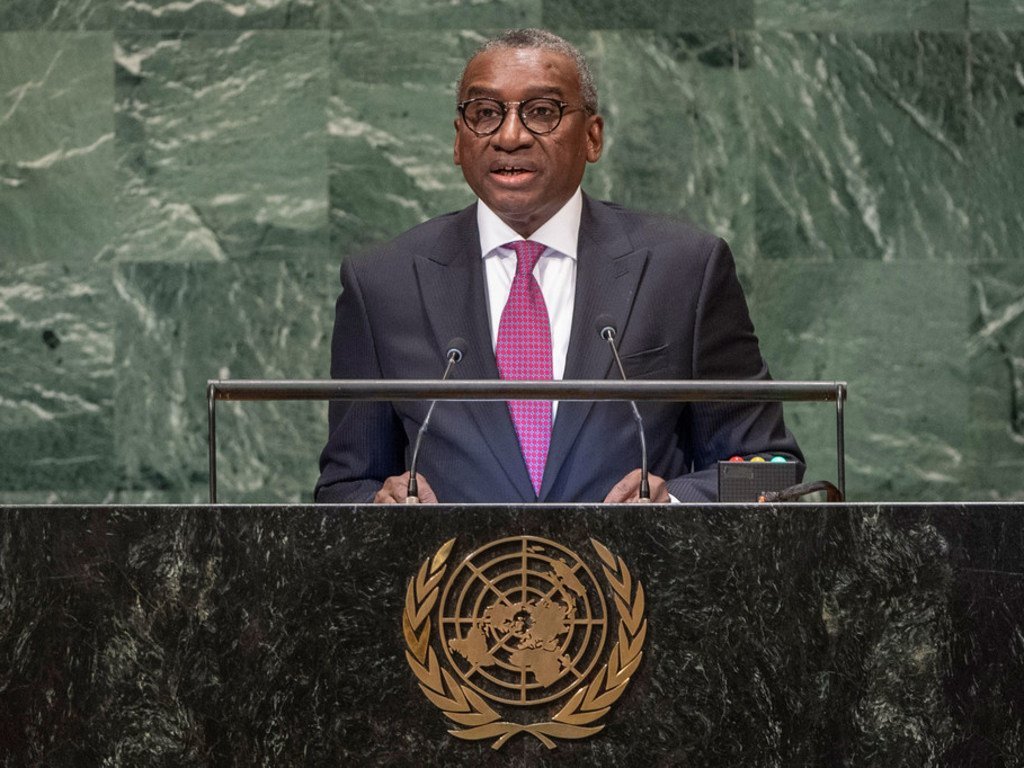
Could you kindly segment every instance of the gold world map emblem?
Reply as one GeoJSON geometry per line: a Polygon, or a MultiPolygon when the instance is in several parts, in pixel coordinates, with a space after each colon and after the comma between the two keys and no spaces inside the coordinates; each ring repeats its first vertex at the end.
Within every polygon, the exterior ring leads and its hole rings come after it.
{"type": "Polygon", "coordinates": [[[551,540],[527,535],[494,540],[466,556],[445,579],[455,539],[445,542],[409,582],[403,619],[408,661],[428,699],[460,727],[449,732],[463,740],[495,739],[492,745],[496,750],[518,733],[529,733],[552,749],[556,739],[578,739],[593,735],[605,727],[600,721],[624,691],[641,660],[646,631],[643,585],[634,583],[624,562],[598,541],[590,539],[620,621],[614,628],[602,584],[588,564],[571,550],[551,540]],[[547,707],[551,719],[526,721],[520,713],[547,707]],[[605,655],[609,633],[617,640],[605,655]],[[436,632],[431,618],[436,609],[436,632]],[[444,662],[434,649],[441,648],[444,662]]]}

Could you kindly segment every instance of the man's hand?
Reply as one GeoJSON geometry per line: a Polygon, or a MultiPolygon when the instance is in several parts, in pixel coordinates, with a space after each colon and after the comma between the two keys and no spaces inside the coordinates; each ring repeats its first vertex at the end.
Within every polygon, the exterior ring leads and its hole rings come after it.
{"type": "MultiPolygon", "coordinates": [[[[641,469],[638,468],[629,473],[612,488],[603,503],[636,503],[640,501],[641,469]]],[[[660,477],[653,474],[649,474],[651,501],[655,503],[668,503],[670,499],[665,481],[660,477]]]]}
{"type": "MultiPolygon", "coordinates": [[[[409,471],[400,475],[387,478],[382,487],[376,494],[374,498],[374,503],[405,503],[408,495],[409,471]]],[[[418,497],[421,503],[437,503],[437,497],[422,474],[417,473],[418,497]]]]}

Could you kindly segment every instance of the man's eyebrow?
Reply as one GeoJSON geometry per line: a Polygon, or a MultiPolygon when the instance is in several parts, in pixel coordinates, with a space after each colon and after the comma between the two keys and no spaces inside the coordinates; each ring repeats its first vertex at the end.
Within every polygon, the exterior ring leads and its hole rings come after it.
{"type": "MultiPolygon", "coordinates": [[[[529,89],[526,98],[555,97],[562,100],[564,97],[564,92],[559,86],[539,86],[538,87],[529,89]]],[[[482,86],[471,86],[465,90],[465,98],[493,98],[500,101],[503,100],[500,93],[495,89],[482,86]]]]}
{"type": "Polygon", "coordinates": [[[483,97],[495,97],[498,93],[491,89],[476,86],[472,86],[465,90],[465,95],[468,98],[483,97]]]}

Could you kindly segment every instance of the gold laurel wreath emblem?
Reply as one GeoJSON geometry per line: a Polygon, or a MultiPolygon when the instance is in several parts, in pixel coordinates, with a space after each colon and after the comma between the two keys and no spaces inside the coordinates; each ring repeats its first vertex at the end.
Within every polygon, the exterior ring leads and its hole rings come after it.
{"type": "Polygon", "coordinates": [[[638,582],[634,583],[624,562],[597,540],[589,540],[601,560],[604,574],[612,588],[619,616],[618,639],[611,651],[607,662],[589,683],[577,690],[570,699],[549,721],[526,724],[507,722],[474,690],[457,682],[452,674],[440,663],[430,643],[432,626],[430,616],[438,598],[448,559],[455,542],[454,538],[444,543],[432,557],[424,561],[416,577],[409,581],[403,615],[403,632],[407,645],[406,658],[425,696],[451,720],[464,728],[449,729],[450,734],[465,740],[496,739],[491,748],[499,749],[513,736],[519,733],[530,733],[550,749],[557,747],[554,739],[582,739],[600,732],[605,726],[598,722],[622,695],[641,660],[647,628],[643,585],[638,582]]]}

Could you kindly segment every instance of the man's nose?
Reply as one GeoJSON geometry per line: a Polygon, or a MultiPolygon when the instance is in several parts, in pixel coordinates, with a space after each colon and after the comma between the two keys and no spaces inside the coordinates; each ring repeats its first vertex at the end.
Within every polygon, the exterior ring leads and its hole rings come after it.
{"type": "Polygon", "coordinates": [[[498,129],[491,137],[492,144],[495,148],[509,151],[533,144],[534,136],[525,126],[519,117],[518,107],[508,109],[502,122],[498,129]]]}

